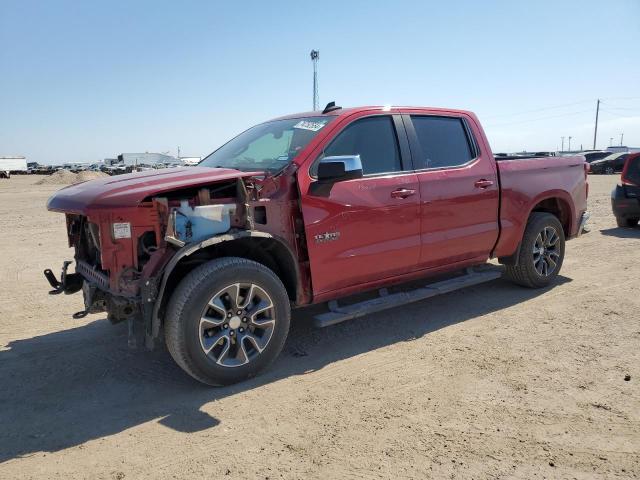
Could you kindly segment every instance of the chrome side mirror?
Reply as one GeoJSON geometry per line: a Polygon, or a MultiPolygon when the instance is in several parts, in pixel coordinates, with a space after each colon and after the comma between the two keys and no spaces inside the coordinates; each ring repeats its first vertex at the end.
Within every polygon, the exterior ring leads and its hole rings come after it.
{"type": "Polygon", "coordinates": [[[359,155],[347,155],[343,156],[330,156],[320,159],[317,172],[317,181],[321,183],[331,183],[360,178],[363,176],[363,170],[361,160],[359,155]]]}

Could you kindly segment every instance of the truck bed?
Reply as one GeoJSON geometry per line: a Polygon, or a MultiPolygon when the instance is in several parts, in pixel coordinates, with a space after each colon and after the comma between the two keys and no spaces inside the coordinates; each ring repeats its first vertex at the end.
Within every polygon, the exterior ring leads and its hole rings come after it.
{"type": "Polygon", "coordinates": [[[498,170],[501,193],[500,209],[499,216],[501,233],[494,252],[496,256],[510,255],[517,247],[523,233],[528,215],[523,215],[523,210],[528,210],[548,198],[554,197],[560,199],[560,207],[564,214],[565,236],[570,237],[577,235],[578,221],[581,213],[586,211],[587,194],[585,160],[583,156],[558,157],[548,156],[544,157],[520,157],[510,158],[500,157],[496,164],[498,170]]]}

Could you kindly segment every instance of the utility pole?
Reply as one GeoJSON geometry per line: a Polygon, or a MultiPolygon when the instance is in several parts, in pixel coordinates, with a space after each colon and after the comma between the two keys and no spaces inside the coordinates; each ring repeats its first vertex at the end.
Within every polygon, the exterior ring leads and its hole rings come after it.
{"type": "Polygon", "coordinates": [[[313,109],[314,111],[318,110],[319,101],[318,86],[317,70],[319,58],[319,50],[311,50],[310,55],[313,65],[313,109]]]}
{"type": "Polygon", "coordinates": [[[596,141],[597,137],[598,121],[599,111],[600,99],[597,99],[597,103],[596,114],[595,123],[594,134],[593,147],[594,151],[596,148],[596,141]]]}
{"type": "Polygon", "coordinates": [[[562,147],[561,151],[564,152],[564,141],[565,137],[563,135],[561,138],[562,143],[562,147]]]}
{"type": "Polygon", "coordinates": [[[569,136],[568,139],[568,151],[571,152],[571,142],[572,136],[569,136]]]}
{"type": "Polygon", "coordinates": [[[179,161],[180,158],[180,146],[178,146],[177,149],[177,157],[179,161]]]}
{"type": "Polygon", "coordinates": [[[610,148],[612,146],[613,138],[614,137],[610,137],[610,146],[609,144],[610,148]]]}
{"type": "Polygon", "coordinates": [[[623,146],[623,139],[624,133],[621,133],[620,136],[620,146],[623,146]]]}

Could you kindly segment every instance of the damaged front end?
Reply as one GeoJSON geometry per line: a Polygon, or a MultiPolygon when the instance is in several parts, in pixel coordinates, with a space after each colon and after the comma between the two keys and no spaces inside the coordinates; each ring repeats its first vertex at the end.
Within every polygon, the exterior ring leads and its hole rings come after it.
{"type": "MultiPolygon", "coordinates": [[[[69,246],[74,248],[75,273],[69,271],[71,261],[64,261],[60,281],[49,268],[44,273],[52,288],[51,294],[83,292],[84,309],[74,314],[74,318],[82,318],[88,314],[106,312],[111,323],[129,322],[129,346],[147,345],[151,349],[160,333],[161,310],[175,285],[167,281],[167,273],[177,266],[169,261],[188,256],[210,244],[212,238],[241,236],[254,230],[257,222],[262,231],[273,230],[274,235],[285,235],[287,243],[296,241],[291,228],[291,216],[297,204],[291,197],[296,191],[283,183],[288,176],[276,180],[261,174],[234,171],[225,178],[208,179],[202,186],[203,180],[190,179],[192,185],[169,185],[156,189],[140,175],[128,177],[127,201],[111,202],[113,186],[100,197],[79,205],[77,197],[88,197],[87,190],[101,187],[90,182],[62,190],[49,200],[48,209],[65,213],[69,246]],[[267,225],[266,217],[268,210],[273,220],[267,225]],[[129,198],[133,191],[137,191],[137,199],[129,198]],[[287,193],[283,194],[282,185],[287,193]]],[[[209,176],[215,169],[203,168],[209,176]]]]}
{"type": "MultiPolygon", "coordinates": [[[[165,192],[150,192],[135,205],[116,206],[108,208],[95,202],[87,205],[80,211],[70,212],[63,201],[73,194],[73,187],[64,189],[49,200],[49,209],[65,212],[69,247],[74,248],[75,272],[70,272],[71,260],[64,261],[59,281],[50,268],[43,273],[52,288],[50,294],[72,294],[83,290],[84,308],[72,316],[80,319],[88,314],[106,312],[111,323],[129,321],[130,345],[141,344],[144,338],[148,347],[153,345],[152,316],[164,268],[171,257],[183,246],[235,229],[247,227],[247,188],[242,178],[230,178],[208,186],[193,186],[165,192]]],[[[76,196],[85,192],[76,187],[76,196]]]]}

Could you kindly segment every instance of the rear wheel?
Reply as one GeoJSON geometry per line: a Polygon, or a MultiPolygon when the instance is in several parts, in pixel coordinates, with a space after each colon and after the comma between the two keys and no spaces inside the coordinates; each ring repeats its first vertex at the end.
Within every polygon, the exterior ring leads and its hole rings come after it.
{"type": "Polygon", "coordinates": [[[182,280],[169,302],[166,318],[166,343],[171,356],[186,372],[199,381],[211,385],[224,385],[236,383],[254,376],[273,362],[282,349],[289,329],[290,317],[290,307],[287,293],[281,281],[271,270],[260,264],[243,258],[228,257],[210,261],[195,269],[182,280]]]}
{"type": "Polygon", "coordinates": [[[615,173],[614,168],[609,166],[610,167],[606,167],[605,172],[607,174],[613,174],[615,173]]]}
{"type": "Polygon", "coordinates": [[[620,227],[634,227],[639,224],[638,223],[640,219],[636,218],[620,218],[616,217],[616,222],[619,228],[620,227]]]}
{"type": "Polygon", "coordinates": [[[557,217],[549,213],[543,212],[533,212],[529,218],[523,237],[516,265],[506,266],[506,277],[517,284],[531,288],[539,288],[547,286],[557,277],[563,262],[565,247],[565,240],[563,228],[557,217]]]}

